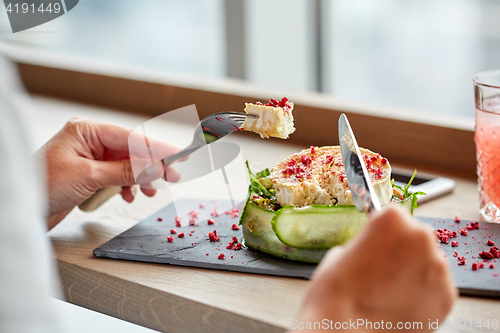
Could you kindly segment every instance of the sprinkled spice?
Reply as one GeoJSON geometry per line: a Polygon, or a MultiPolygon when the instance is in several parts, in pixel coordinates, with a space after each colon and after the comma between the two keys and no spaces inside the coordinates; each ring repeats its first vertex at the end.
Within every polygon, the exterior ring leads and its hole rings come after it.
{"type": "Polygon", "coordinates": [[[201,208],[205,208],[205,204],[203,203],[199,203],[199,207],[201,208]]]}
{"type": "Polygon", "coordinates": [[[182,238],[186,235],[183,233],[184,232],[178,234],[179,239],[180,238],[182,238]]]}
{"type": "Polygon", "coordinates": [[[387,164],[388,160],[386,158],[382,158],[381,162],[383,165],[387,164]]]}
{"type": "Polygon", "coordinates": [[[301,163],[306,166],[308,166],[312,161],[314,157],[311,155],[302,154],[301,157],[301,163]]]}
{"type": "Polygon", "coordinates": [[[207,223],[209,224],[207,225],[213,225],[215,223],[213,219],[208,219],[207,223]]]}
{"type": "Polygon", "coordinates": [[[453,246],[451,247],[457,247],[458,246],[458,242],[456,241],[452,241],[451,245],[453,246]]]}
{"type": "Polygon", "coordinates": [[[473,263],[472,266],[472,270],[474,270],[474,271],[478,269],[478,264],[477,263],[473,263]]]}
{"type": "Polygon", "coordinates": [[[226,256],[222,253],[218,255],[218,259],[221,260],[223,260],[225,257],[226,256]]]}
{"type": "Polygon", "coordinates": [[[460,222],[460,219],[457,215],[454,220],[457,224],[458,223],[460,222]]]}
{"type": "Polygon", "coordinates": [[[174,241],[174,237],[172,236],[168,236],[167,238],[168,242],[173,242],[174,241]]]}
{"type": "Polygon", "coordinates": [[[235,230],[240,230],[240,228],[237,224],[233,224],[231,228],[231,229],[237,231],[235,230]]]}
{"type": "Polygon", "coordinates": [[[196,223],[196,219],[195,217],[191,217],[189,220],[189,225],[195,225],[196,223]]]}
{"type": "Polygon", "coordinates": [[[496,244],[491,240],[487,240],[489,241],[485,244],[489,246],[493,246],[496,244]]]}
{"type": "Polygon", "coordinates": [[[158,221],[160,222],[164,220],[160,217],[158,217],[157,220],[158,221]]]}
{"type": "Polygon", "coordinates": [[[496,266],[492,263],[490,263],[489,266],[490,269],[492,269],[496,266]]]}
{"type": "Polygon", "coordinates": [[[467,229],[464,228],[460,230],[460,234],[464,236],[467,236],[468,232],[467,233],[467,229]]]}
{"type": "Polygon", "coordinates": [[[170,232],[172,234],[177,234],[177,230],[173,229],[171,229],[170,232]]]}
{"type": "Polygon", "coordinates": [[[176,218],[175,216],[175,222],[180,223],[181,219],[182,221],[181,217],[177,216],[176,218]]]}
{"type": "Polygon", "coordinates": [[[285,107],[288,100],[288,98],[284,97],[282,99],[278,104],[279,106],[283,108],[284,107],[285,107]]]}
{"type": "Polygon", "coordinates": [[[212,242],[216,242],[220,240],[221,236],[219,236],[217,235],[217,231],[215,230],[212,232],[210,232],[208,233],[210,241],[212,242]]]}
{"type": "Polygon", "coordinates": [[[463,260],[459,262],[458,265],[459,266],[465,265],[466,262],[463,260]]]}
{"type": "Polygon", "coordinates": [[[458,253],[456,251],[453,255],[453,257],[457,257],[458,255],[458,253]]]}
{"type": "Polygon", "coordinates": [[[341,172],[338,176],[340,181],[343,182],[346,177],[346,176],[345,172],[341,172]]]}

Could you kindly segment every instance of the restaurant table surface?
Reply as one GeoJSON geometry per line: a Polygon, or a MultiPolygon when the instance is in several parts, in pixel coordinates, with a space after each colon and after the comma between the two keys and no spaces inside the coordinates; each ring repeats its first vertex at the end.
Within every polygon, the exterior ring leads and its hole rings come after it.
{"type": "MultiPolygon", "coordinates": [[[[57,226],[47,233],[52,242],[66,301],[125,320],[158,330],[172,332],[281,332],[287,329],[298,312],[309,284],[306,280],[154,264],[95,258],[92,253],[93,249],[126,230],[171,202],[168,190],[160,190],[152,199],[140,194],[132,204],[128,204],[117,195],[93,212],[87,213],[75,209],[57,226]]],[[[115,123],[133,129],[149,119],[144,116],[37,96],[33,97],[33,108],[26,111],[25,118],[33,148],[38,149],[73,116],[82,116],[98,121],[115,123]]],[[[456,187],[453,193],[421,205],[416,212],[417,216],[449,218],[459,216],[463,219],[479,220],[477,183],[469,180],[455,179],[456,187]]],[[[453,324],[441,328],[439,332],[475,331],[482,332],[488,329],[476,327],[477,321],[500,320],[500,300],[470,297],[459,297],[447,319],[453,324]],[[460,320],[467,322],[467,329],[460,329],[460,320]]],[[[231,136],[231,141],[241,146],[244,158],[250,161],[259,161],[263,167],[272,166],[283,158],[304,148],[277,139],[263,140],[250,133],[239,133],[231,136]]],[[[178,135],[186,135],[186,125],[178,124],[178,135]]]]}

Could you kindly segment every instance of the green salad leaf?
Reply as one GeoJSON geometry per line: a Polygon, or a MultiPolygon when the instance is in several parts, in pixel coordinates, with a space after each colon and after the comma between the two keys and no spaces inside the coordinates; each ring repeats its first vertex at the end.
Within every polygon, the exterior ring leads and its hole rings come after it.
{"type": "Polygon", "coordinates": [[[265,198],[271,199],[275,196],[257,180],[260,178],[267,177],[270,173],[268,169],[266,169],[262,171],[257,173],[257,175],[254,175],[251,171],[249,166],[248,161],[246,161],[246,165],[249,173],[250,179],[250,190],[254,192],[255,194],[265,198]],[[264,175],[266,176],[261,176],[264,175]]]}
{"type": "MultiPolygon", "coordinates": [[[[411,200],[411,214],[413,214],[415,208],[418,208],[417,200],[419,195],[426,195],[426,193],[420,191],[414,192],[409,191],[409,189],[417,173],[417,172],[416,168],[407,185],[405,185],[403,189],[399,186],[394,184],[394,179],[391,180],[392,187],[397,189],[402,192],[404,199],[400,201],[403,203],[407,201],[407,200],[411,200]]],[[[398,195],[393,195],[393,198],[395,198],[399,199],[398,195]]]]}
{"type": "MultiPolygon", "coordinates": [[[[270,175],[270,173],[269,169],[265,168],[267,169],[265,169],[261,171],[256,173],[255,176],[257,179],[262,178],[264,178],[270,175]]],[[[247,168],[248,166],[248,160],[247,162],[247,168]]]]}

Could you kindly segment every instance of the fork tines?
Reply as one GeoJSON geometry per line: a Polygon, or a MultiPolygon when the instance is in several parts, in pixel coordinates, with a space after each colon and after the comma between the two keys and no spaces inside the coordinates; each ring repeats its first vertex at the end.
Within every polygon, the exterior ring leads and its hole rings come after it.
{"type": "Polygon", "coordinates": [[[227,117],[230,119],[241,123],[243,123],[246,119],[247,117],[245,116],[231,115],[227,117]]]}

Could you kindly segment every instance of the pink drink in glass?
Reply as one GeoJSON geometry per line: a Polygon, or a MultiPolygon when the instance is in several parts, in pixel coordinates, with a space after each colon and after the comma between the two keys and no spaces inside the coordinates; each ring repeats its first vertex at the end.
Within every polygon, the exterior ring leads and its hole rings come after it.
{"type": "Polygon", "coordinates": [[[500,222],[500,71],[490,71],[480,73],[474,78],[475,92],[475,102],[476,106],[475,117],[476,122],[475,129],[475,136],[477,163],[478,182],[480,197],[480,204],[479,211],[484,220],[491,222],[500,222]]]}

